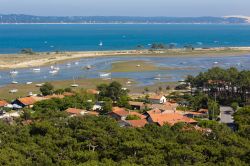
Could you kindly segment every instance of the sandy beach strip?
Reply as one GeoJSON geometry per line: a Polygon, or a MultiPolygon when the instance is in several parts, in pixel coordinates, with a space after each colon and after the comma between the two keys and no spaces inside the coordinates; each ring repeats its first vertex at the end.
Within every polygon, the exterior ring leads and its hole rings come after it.
{"type": "Polygon", "coordinates": [[[37,53],[33,55],[23,54],[0,54],[0,70],[6,69],[29,68],[48,65],[58,63],[62,63],[66,61],[71,61],[84,58],[92,58],[108,56],[167,56],[165,57],[182,56],[226,56],[235,55],[233,56],[242,55],[250,55],[250,47],[217,47],[213,48],[206,48],[208,49],[197,48],[194,50],[179,49],[157,50],[127,50],[105,51],[89,51],[67,52],[57,52],[41,53],[37,53]]]}

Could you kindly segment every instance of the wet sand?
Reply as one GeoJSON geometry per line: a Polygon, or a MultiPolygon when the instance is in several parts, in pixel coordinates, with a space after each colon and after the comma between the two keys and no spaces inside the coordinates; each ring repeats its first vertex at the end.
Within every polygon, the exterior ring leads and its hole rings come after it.
{"type": "Polygon", "coordinates": [[[217,47],[215,48],[207,48],[209,49],[196,48],[195,50],[179,49],[157,50],[131,50],[109,51],[101,51],[67,52],[58,52],[40,53],[36,53],[31,55],[25,54],[0,54],[0,68],[1,70],[5,69],[9,69],[26,68],[43,66],[58,63],[62,63],[66,61],[70,61],[78,59],[87,58],[92,58],[107,56],[163,56],[167,57],[178,56],[196,56],[194,57],[201,56],[228,56],[235,55],[233,56],[240,55],[250,55],[250,47],[217,47]]]}

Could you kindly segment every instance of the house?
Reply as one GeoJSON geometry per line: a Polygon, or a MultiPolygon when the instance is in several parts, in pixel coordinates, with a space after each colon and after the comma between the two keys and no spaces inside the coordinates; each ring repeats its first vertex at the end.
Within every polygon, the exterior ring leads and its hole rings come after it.
{"type": "Polygon", "coordinates": [[[160,109],[161,111],[170,110],[176,110],[176,109],[178,105],[177,103],[166,102],[162,104],[154,104],[148,105],[148,108],[153,109],[160,109]]]}
{"type": "Polygon", "coordinates": [[[115,119],[119,121],[120,120],[126,120],[127,116],[130,115],[134,115],[140,118],[141,119],[146,119],[146,116],[134,111],[128,111],[124,109],[126,108],[114,107],[112,108],[112,112],[109,113],[110,116],[115,119]]]}
{"type": "Polygon", "coordinates": [[[95,111],[102,110],[102,105],[98,103],[97,102],[94,106],[93,104],[92,110],[95,111]]]}
{"type": "Polygon", "coordinates": [[[89,111],[84,114],[86,114],[92,116],[90,115],[95,116],[99,116],[99,112],[93,111],[89,111]]]}
{"type": "Polygon", "coordinates": [[[145,104],[142,102],[133,101],[129,101],[129,105],[131,106],[132,110],[141,110],[145,109],[145,104]]]}
{"type": "Polygon", "coordinates": [[[165,114],[157,112],[150,112],[149,115],[148,119],[147,117],[149,123],[155,123],[159,125],[160,126],[164,126],[162,125],[167,124],[171,126],[177,123],[182,122],[190,124],[195,124],[198,122],[193,119],[187,117],[178,113],[165,113],[165,114]]]}
{"type": "Polygon", "coordinates": [[[127,126],[136,128],[140,128],[143,127],[148,123],[146,119],[142,119],[138,120],[126,120],[127,126]]]}
{"type": "Polygon", "coordinates": [[[161,95],[152,95],[148,97],[150,103],[155,104],[162,104],[166,102],[167,100],[165,96],[161,95]]]}
{"type": "Polygon", "coordinates": [[[69,108],[66,110],[64,111],[66,112],[71,116],[79,116],[83,115],[88,111],[74,108],[69,108]]]}
{"type": "Polygon", "coordinates": [[[139,117],[141,119],[146,119],[147,116],[141,114],[137,112],[131,111],[129,111],[128,115],[133,115],[139,117]]]}
{"type": "Polygon", "coordinates": [[[198,112],[204,114],[208,115],[208,109],[202,109],[198,110],[198,112]]]}
{"type": "Polygon", "coordinates": [[[9,103],[8,102],[4,100],[0,100],[0,107],[4,107],[8,105],[9,103]]]}
{"type": "Polygon", "coordinates": [[[22,108],[27,107],[32,108],[33,106],[37,101],[36,99],[35,101],[35,98],[31,96],[32,97],[27,97],[19,98],[12,102],[13,106],[15,106],[15,108],[22,108]]]}
{"type": "Polygon", "coordinates": [[[186,116],[190,118],[202,118],[206,116],[207,115],[199,112],[188,111],[190,112],[186,112],[185,111],[184,116],[186,116]]]}
{"type": "Polygon", "coordinates": [[[117,107],[113,107],[112,110],[113,111],[108,114],[113,118],[117,120],[125,120],[128,115],[128,111],[127,111],[123,108],[117,107]]]}

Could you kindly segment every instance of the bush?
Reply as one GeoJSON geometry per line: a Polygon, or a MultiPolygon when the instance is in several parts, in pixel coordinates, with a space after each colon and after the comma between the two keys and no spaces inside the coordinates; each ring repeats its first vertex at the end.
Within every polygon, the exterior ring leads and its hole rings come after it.
{"type": "Polygon", "coordinates": [[[26,49],[22,49],[21,52],[23,54],[28,54],[32,55],[36,53],[30,48],[24,48],[26,49]]]}
{"type": "Polygon", "coordinates": [[[51,84],[47,82],[40,88],[40,90],[42,94],[42,95],[47,96],[48,95],[52,95],[53,94],[54,86],[51,84]]]}
{"type": "Polygon", "coordinates": [[[136,115],[128,115],[126,118],[126,120],[141,120],[139,119],[141,118],[136,115]]]}
{"type": "Polygon", "coordinates": [[[239,106],[240,105],[236,102],[234,102],[231,104],[231,108],[232,107],[234,111],[238,111],[237,110],[239,106]]]}

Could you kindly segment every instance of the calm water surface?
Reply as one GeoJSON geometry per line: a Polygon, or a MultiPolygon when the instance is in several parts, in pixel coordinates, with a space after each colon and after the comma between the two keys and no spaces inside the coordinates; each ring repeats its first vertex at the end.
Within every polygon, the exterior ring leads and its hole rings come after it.
{"type": "MultiPolygon", "coordinates": [[[[246,69],[250,71],[250,55],[243,56],[235,56],[213,57],[128,57],[124,56],[116,57],[106,57],[90,58],[79,60],[77,65],[73,61],[69,67],[66,63],[58,65],[60,67],[60,71],[57,74],[53,75],[49,73],[50,69],[50,66],[46,67],[42,67],[40,72],[38,73],[33,72],[32,68],[26,69],[19,69],[19,74],[15,76],[14,80],[20,83],[33,82],[42,82],[56,80],[65,80],[82,78],[99,78],[101,73],[106,70],[111,69],[111,63],[121,61],[136,60],[149,61],[154,63],[155,65],[163,67],[172,67],[193,68],[188,70],[164,70],[141,72],[110,73],[112,78],[128,78],[132,79],[136,81],[141,85],[151,85],[157,82],[169,82],[178,81],[184,79],[188,75],[195,75],[202,71],[205,71],[211,67],[218,66],[223,68],[236,67],[240,70],[246,69]],[[89,70],[84,69],[82,68],[88,65],[94,66],[89,70]],[[161,80],[156,80],[155,77],[161,77],[161,80]]],[[[4,71],[0,71],[0,86],[5,86],[3,85],[10,84],[14,77],[10,76],[10,70],[6,70],[4,71]]]]}
{"type": "Polygon", "coordinates": [[[142,45],[146,48],[149,48],[152,43],[157,42],[166,44],[173,43],[178,47],[183,47],[184,45],[191,44],[196,47],[207,47],[230,46],[250,46],[250,25],[209,25],[211,24],[203,25],[181,24],[135,24],[64,24],[60,25],[42,24],[33,24],[25,25],[21,24],[15,25],[10,24],[8,25],[0,25],[0,53],[16,53],[25,48],[31,48],[35,51],[40,51],[44,52],[49,51],[75,51],[98,50],[112,50],[135,49],[137,45],[142,45]],[[104,43],[102,47],[98,46],[100,42],[104,43]]]}

